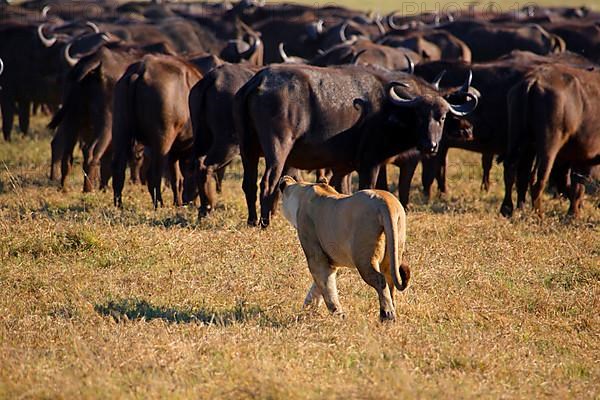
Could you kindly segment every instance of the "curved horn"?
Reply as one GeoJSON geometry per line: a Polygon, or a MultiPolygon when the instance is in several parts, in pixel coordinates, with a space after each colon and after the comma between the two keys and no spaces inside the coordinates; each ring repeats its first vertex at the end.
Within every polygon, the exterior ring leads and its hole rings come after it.
{"type": "Polygon", "coordinates": [[[459,117],[463,117],[467,115],[473,111],[477,106],[479,100],[477,96],[471,93],[465,93],[467,100],[465,103],[459,104],[455,104],[449,103],[450,107],[450,111],[455,115],[459,117]]]}
{"type": "Polygon", "coordinates": [[[94,23],[90,21],[88,21],[84,24],[88,27],[92,29],[94,33],[100,33],[100,30],[98,26],[94,23]]]}
{"type": "Polygon", "coordinates": [[[455,18],[452,13],[448,12],[447,15],[448,22],[452,23],[453,22],[455,21],[455,18]]]}
{"type": "Polygon", "coordinates": [[[42,19],[43,18],[47,18],[49,12],[51,8],[50,5],[45,5],[47,6],[44,6],[41,12],[42,19]]]}
{"type": "Polygon", "coordinates": [[[316,24],[315,27],[316,27],[316,31],[319,35],[323,33],[324,21],[321,19],[319,19],[316,24]]]}
{"type": "Polygon", "coordinates": [[[251,45],[249,49],[242,53],[240,55],[241,58],[247,59],[253,55],[261,44],[261,40],[258,36],[254,36],[254,41],[251,45]]]}
{"type": "Polygon", "coordinates": [[[382,36],[386,34],[387,33],[383,24],[382,23],[380,18],[376,19],[375,18],[375,23],[378,28],[379,31],[382,36]]]}
{"type": "Polygon", "coordinates": [[[37,30],[38,36],[40,40],[46,48],[47,47],[51,47],[56,43],[57,39],[58,38],[54,37],[48,38],[44,36],[43,30],[46,24],[43,24],[39,25],[37,30]]]}
{"type": "Polygon", "coordinates": [[[284,49],[284,45],[283,42],[280,42],[278,46],[279,53],[284,63],[289,63],[289,57],[286,53],[284,49]]]}
{"type": "Polygon", "coordinates": [[[399,86],[407,88],[410,86],[403,82],[391,82],[388,86],[388,96],[391,102],[395,105],[405,107],[410,107],[418,105],[421,101],[423,99],[419,96],[409,99],[400,96],[396,93],[395,88],[399,86]]]}
{"type": "Polygon", "coordinates": [[[396,14],[399,11],[395,11],[391,13],[386,17],[386,21],[390,27],[391,28],[394,30],[402,30],[403,28],[403,26],[401,26],[397,25],[394,19],[396,14]]]}
{"type": "Polygon", "coordinates": [[[432,83],[433,87],[437,90],[439,91],[440,87],[440,84],[442,79],[446,73],[446,70],[442,70],[437,76],[432,83]]]}
{"type": "Polygon", "coordinates": [[[406,54],[404,55],[406,59],[408,64],[408,68],[406,72],[412,75],[414,72],[415,67],[414,63],[411,58],[407,55],[406,54]]]}
{"type": "Polygon", "coordinates": [[[368,49],[364,49],[360,51],[353,57],[352,64],[354,65],[358,65],[359,57],[364,54],[367,50],[368,49]]]}
{"type": "Polygon", "coordinates": [[[76,65],[79,60],[79,58],[72,57],[70,54],[70,49],[72,45],[72,43],[70,43],[65,46],[63,51],[63,55],[67,63],[72,67],[76,65]]]}
{"type": "Polygon", "coordinates": [[[461,87],[458,91],[458,92],[463,93],[468,93],[471,85],[473,76],[472,71],[473,70],[469,70],[469,74],[467,77],[467,78],[461,87]]]}
{"type": "Polygon", "coordinates": [[[0,57],[0,74],[1,76],[4,70],[4,63],[2,59],[0,57]]]}
{"type": "Polygon", "coordinates": [[[346,29],[348,25],[348,23],[346,22],[341,26],[339,34],[340,35],[340,39],[342,43],[346,42],[348,40],[345,33],[346,29]]]}

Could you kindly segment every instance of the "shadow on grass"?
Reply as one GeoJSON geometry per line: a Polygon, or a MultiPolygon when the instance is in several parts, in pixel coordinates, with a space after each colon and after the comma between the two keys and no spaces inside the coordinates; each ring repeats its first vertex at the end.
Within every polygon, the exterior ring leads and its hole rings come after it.
{"type": "Polygon", "coordinates": [[[161,218],[153,219],[149,220],[148,224],[153,227],[170,228],[179,228],[190,227],[192,221],[185,215],[178,213],[174,215],[161,218]]]}
{"type": "Polygon", "coordinates": [[[132,299],[122,299],[124,300],[111,301],[106,304],[98,304],[94,306],[95,311],[104,316],[111,316],[117,322],[123,322],[129,320],[139,320],[148,321],[156,319],[160,319],[172,323],[197,323],[209,325],[213,325],[226,326],[236,322],[242,322],[261,317],[262,310],[256,306],[249,306],[242,302],[238,303],[232,309],[218,310],[216,311],[204,309],[179,309],[153,305],[144,300],[132,299]]]}

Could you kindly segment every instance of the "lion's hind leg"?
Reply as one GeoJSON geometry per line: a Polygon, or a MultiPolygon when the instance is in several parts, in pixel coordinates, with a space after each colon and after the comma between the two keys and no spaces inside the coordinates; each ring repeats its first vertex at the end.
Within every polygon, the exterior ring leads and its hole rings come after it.
{"type": "Polygon", "coordinates": [[[304,301],[304,307],[311,307],[318,308],[323,302],[323,297],[317,285],[314,281],[308,292],[304,301]]]}
{"type": "Polygon", "coordinates": [[[327,257],[322,251],[307,255],[309,269],[318,288],[321,293],[326,305],[330,312],[336,315],[344,316],[343,310],[339,301],[336,280],[336,269],[331,266],[327,257]]]}
{"type": "Polygon", "coordinates": [[[358,263],[356,266],[363,280],[377,291],[380,305],[380,319],[383,321],[395,319],[395,311],[392,297],[389,285],[384,275],[379,272],[379,265],[376,260],[370,259],[372,260],[364,260],[358,263]]]}

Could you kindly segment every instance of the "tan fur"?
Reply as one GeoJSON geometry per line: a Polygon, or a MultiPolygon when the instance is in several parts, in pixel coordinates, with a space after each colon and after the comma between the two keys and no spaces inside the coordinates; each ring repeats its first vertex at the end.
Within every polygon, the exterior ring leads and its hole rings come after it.
{"type": "Polygon", "coordinates": [[[283,214],[297,230],[314,282],[306,297],[305,305],[319,304],[323,298],[329,310],[337,315],[342,313],[336,286],[336,269],[341,266],[350,267],[355,266],[365,282],[377,290],[380,304],[380,315],[382,319],[395,319],[395,310],[393,300],[394,289],[403,290],[407,285],[410,275],[408,266],[401,263],[406,237],[406,219],[404,209],[398,200],[389,192],[378,190],[363,190],[349,196],[338,193],[334,188],[325,183],[311,184],[297,182],[287,175],[280,180],[280,187],[283,192],[283,214]]]}

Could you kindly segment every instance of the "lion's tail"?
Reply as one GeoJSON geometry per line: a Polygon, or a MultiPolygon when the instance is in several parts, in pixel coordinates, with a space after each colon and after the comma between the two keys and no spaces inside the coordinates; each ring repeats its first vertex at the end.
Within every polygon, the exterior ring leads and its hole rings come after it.
{"type": "MultiPolygon", "coordinates": [[[[394,285],[399,291],[403,291],[408,285],[410,277],[410,270],[407,264],[399,260],[399,248],[400,242],[398,224],[399,220],[403,215],[401,205],[400,208],[400,213],[392,211],[386,203],[381,209],[380,217],[383,225],[386,239],[386,251],[389,256],[391,273],[394,285]]],[[[403,225],[400,229],[405,229],[403,225]]]]}

